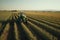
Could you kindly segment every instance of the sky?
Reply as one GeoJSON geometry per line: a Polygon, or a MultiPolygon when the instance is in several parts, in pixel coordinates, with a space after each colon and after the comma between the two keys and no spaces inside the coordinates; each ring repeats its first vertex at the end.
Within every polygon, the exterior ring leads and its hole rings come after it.
{"type": "Polygon", "coordinates": [[[60,11],[60,0],[0,0],[0,10],[55,10],[60,11]]]}

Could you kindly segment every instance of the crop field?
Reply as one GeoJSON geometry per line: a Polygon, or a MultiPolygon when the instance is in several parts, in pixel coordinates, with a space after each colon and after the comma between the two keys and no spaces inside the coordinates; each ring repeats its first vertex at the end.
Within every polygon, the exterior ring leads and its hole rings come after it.
{"type": "Polygon", "coordinates": [[[27,16],[27,23],[23,22],[22,20],[22,23],[19,19],[19,13],[18,15],[19,11],[15,12],[7,11],[0,11],[0,40],[60,40],[60,12],[58,11],[56,12],[52,11],[46,12],[48,11],[24,11],[25,15],[27,16]]]}

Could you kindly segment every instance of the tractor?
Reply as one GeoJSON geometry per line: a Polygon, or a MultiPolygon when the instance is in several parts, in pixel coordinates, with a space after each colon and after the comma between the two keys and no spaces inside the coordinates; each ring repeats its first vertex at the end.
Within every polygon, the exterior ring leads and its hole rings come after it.
{"type": "Polygon", "coordinates": [[[19,18],[21,22],[27,23],[27,19],[26,15],[22,12],[19,13],[19,18]]]}

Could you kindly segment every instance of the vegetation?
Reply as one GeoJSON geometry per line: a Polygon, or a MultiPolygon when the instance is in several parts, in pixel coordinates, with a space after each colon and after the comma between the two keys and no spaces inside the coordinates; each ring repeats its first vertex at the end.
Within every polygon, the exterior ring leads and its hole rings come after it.
{"type": "Polygon", "coordinates": [[[24,12],[27,17],[27,22],[20,21],[22,20],[18,17],[20,17],[19,14],[20,11],[12,10],[14,11],[0,11],[0,40],[60,40],[60,12],[59,11],[55,12],[48,11],[50,12],[44,11],[24,11],[24,12]]]}

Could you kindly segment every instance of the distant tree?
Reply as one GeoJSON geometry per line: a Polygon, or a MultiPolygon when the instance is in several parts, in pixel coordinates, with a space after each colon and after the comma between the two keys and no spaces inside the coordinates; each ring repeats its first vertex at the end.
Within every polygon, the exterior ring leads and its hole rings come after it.
{"type": "Polygon", "coordinates": [[[17,12],[17,10],[12,10],[12,12],[17,12]]]}

